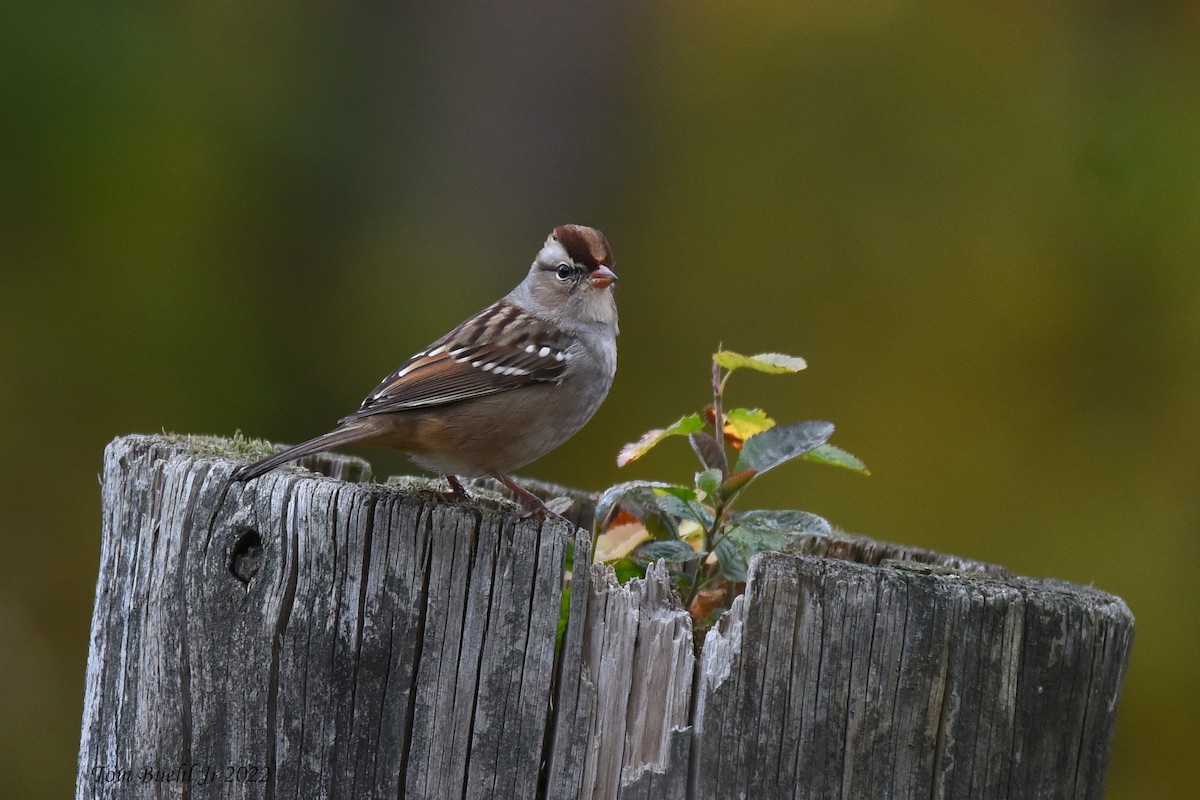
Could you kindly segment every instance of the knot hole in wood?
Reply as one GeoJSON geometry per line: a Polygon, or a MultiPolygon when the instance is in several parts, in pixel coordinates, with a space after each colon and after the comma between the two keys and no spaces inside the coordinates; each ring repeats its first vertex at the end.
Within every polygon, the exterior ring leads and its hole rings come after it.
{"type": "Polygon", "coordinates": [[[244,527],[237,530],[238,537],[230,552],[229,567],[231,574],[244,584],[248,584],[261,568],[263,549],[261,536],[255,529],[244,527]]]}

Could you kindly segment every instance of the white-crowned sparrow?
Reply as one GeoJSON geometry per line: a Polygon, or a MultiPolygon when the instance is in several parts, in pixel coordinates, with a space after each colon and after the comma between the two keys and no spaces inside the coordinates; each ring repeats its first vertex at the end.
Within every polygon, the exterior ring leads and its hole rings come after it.
{"type": "Polygon", "coordinates": [[[610,246],[601,231],[573,224],[556,227],[538,254],[526,278],[505,297],[465,321],[400,366],[369,394],[358,411],[340,420],[335,430],[234,471],[232,481],[248,481],[288,461],[341,446],[360,443],[390,446],[406,452],[416,463],[447,476],[454,499],[468,499],[457,477],[493,476],[519,496],[527,512],[545,514],[543,503],[507,475],[564,443],[592,417],[610,389],[616,366],[617,311],[612,286],[616,279],[610,246]]]}

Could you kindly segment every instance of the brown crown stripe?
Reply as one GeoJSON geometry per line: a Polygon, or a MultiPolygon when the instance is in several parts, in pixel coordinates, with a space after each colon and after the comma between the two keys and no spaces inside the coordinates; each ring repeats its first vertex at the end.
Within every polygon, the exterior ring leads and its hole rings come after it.
{"type": "Polygon", "coordinates": [[[603,233],[595,229],[577,225],[564,225],[554,229],[554,236],[563,246],[571,259],[592,269],[602,265],[613,267],[613,259],[609,244],[603,233]]]}

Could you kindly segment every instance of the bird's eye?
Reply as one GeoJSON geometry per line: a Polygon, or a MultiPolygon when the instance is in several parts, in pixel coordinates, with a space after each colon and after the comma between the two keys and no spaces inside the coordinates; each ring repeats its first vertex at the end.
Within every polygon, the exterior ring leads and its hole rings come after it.
{"type": "Polygon", "coordinates": [[[558,265],[556,272],[557,277],[561,280],[567,280],[571,275],[572,272],[570,264],[562,263],[558,265]]]}

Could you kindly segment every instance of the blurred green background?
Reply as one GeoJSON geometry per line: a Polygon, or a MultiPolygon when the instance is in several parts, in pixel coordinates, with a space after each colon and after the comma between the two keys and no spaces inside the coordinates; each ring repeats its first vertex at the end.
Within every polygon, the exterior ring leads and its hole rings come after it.
{"type": "MultiPolygon", "coordinates": [[[[593,489],[630,477],[686,479],[693,469],[685,446],[664,446],[626,472],[613,464],[619,445],[704,403],[709,355],[718,342],[744,352],[777,350],[807,357],[811,369],[793,378],[738,375],[731,400],[762,405],[781,421],[826,417],[840,426],[834,441],[868,461],[873,477],[795,464],[757,485],[749,505],[808,508],[853,531],[1000,563],[1021,574],[1065,578],[1122,595],[1138,617],[1136,639],[1115,741],[1108,798],[1191,797],[1200,780],[1200,591],[1194,573],[1200,550],[1200,12],[1194,3],[616,3],[572,10],[551,2],[465,8],[303,3],[116,3],[47,9],[23,0],[7,4],[0,33],[0,411],[4,453],[0,471],[0,797],[65,797],[72,789],[100,524],[97,476],[105,443],[126,432],[234,433],[294,442],[325,430],[405,357],[518,282],[550,228],[565,221],[597,225],[611,237],[620,274],[621,366],[609,401],[581,435],[525,473],[593,489]]],[[[384,472],[410,470],[398,454],[366,453],[384,472]]]]}

